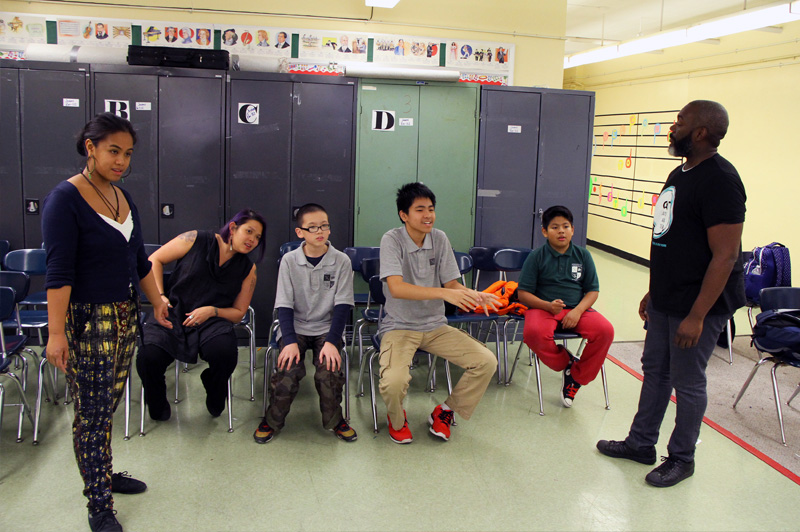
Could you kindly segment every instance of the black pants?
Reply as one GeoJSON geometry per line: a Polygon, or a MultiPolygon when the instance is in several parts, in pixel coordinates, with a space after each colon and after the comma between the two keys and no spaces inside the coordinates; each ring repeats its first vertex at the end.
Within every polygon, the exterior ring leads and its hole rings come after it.
{"type": "MultiPolygon", "coordinates": [[[[235,334],[232,330],[231,333],[218,335],[204,342],[200,347],[200,358],[208,362],[209,367],[203,371],[202,378],[208,397],[218,401],[224,399],[227,395],[227,381],[235,369],[238,358],[238,346],[235,334]]],[[[155,345],[142,345],[136,360],[136,367],[144,388],[146,402],[151,412],[159,412],[165,409],[167,405],[165,373],[168,367],[175,359],[170,353],[155,345]]]]}

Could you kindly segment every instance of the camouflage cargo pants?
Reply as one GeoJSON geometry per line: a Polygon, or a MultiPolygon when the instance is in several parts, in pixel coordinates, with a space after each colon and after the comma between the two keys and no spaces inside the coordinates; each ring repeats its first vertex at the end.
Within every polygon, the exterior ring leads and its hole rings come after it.
{"type": "MultiPolygon", "coordinates": [[[[343,396],[342,392],[345,381],[345,376],[341,367],[338,371],[331,371],[325,368],[325,363],[319,361],[319,354],[325,342],[325,335],[317,336],[308,336],[297,334],[300,361],[287,370],[278,369],[271,377],[269,391],[269,405],[266,416],[268,424],[277,431],[283,428],[292,403],[299,390],[299,383],[306,374],[305,363],[305,352],[311,348],[313,355],[312,359],[315,367],[315,386],[319,395],[319,400],[323,426],[327,429],[333,429],[343,418],[341,404],[343,396]]],[[[284,343],[282,338],[278,344],[281,351],[284,347],[284,343]]],[[[335,344],[340,351],[342,346],[340,341],[335,344]]]]}

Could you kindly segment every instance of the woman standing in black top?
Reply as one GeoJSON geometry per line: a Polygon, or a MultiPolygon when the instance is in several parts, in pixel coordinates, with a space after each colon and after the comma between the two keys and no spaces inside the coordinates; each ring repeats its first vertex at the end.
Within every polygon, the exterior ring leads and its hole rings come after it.
{"type": "Polygon", "coordinates": [[[168,327],[166,304],[162,302],[143,245],[141,225],[136,208],[127,192],[115,186],[129,169],[136,135],[131,123],[111,113],[104,113],[91,120],[80,133],[77,145],[78,153],[88,158],[83,170],[55,187],[43,201],[42,228],[47,257],[46,287],[48,303],[49,337],[46,349],[47,361],[66,373],[74,401],[75,417],[73,424],[74,449],[85,487],[84,494],[89,500],[89,523],[92,531],[122,531],[114,515],[112,492],[139,493],[147,489],[145,484],[122,473],[112,474],[111,450],[110,446],[113,413],[120,400],[129,371],[138,328],[138,299],[136,285],[156,301],[154,312],[158,320],[168,327]]]}
{"type": "MultiPolygon", "coordinates": [[[[166,395],[165,371],[174,360],[196,364],[198,355],[210,364],[202,373],[201,379],[207,393],[206,407],[214,418],[221,414],[225,406],[228,379],[234,371],[238,356],[237,340],[233,326],[241,321],[248,309],[256,284],[256,266],[248,255],[258,247],[265,228],[264,218],[247,208],[236,214],[218,233],[207,231],[188,231],[165,244],[150,256],[157,285],[163,302],[170,305],[168,320],[174,325],[168,329],[148,319],[144,327],[143,346],[137,357],[137,370],[144,386],[145,398],[151,419],[162,421],[170,419],[171,411],[166,395]],[[164,264],[179,261],[165,284],[163,275],[164,264]]],[[[265,251],[261,247],[259,261],[265,251]]]]}

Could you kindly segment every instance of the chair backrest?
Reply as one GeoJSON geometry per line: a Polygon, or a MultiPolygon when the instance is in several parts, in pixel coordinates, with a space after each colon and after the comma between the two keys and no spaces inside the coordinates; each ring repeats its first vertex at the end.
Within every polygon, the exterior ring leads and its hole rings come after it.
{"type": "Polygon", "coordinates": [[[360,272],[361,264],[361,260],[368,258],[379,258],[380,254],[380,247],[346,247],[343,251],[351,260],[353,272],[360,272]]]}
{"type": "Polygon", "coordinates": [[[8,252],[5,258],[5,265],[8,270],[25,272],[31,275],[46,275],[46,251],[43,249],[22,249],[8,252]]]}
{"type": "Polygon", "coordinates": [[[372,277],[380,274],[380,258],[366,258],[361,260],[361,264],[359,270],[361,275],[365,282],[369,283],[372,277]]]}
{"type": "Polygon", "coordinates": [[[770,287],[760,290],[760,306],[763,311],[781,309],[800,309],[800,287],[770,287]]]}
{"type": "Polygon", "coordinates": [[[0,240],[0,269],[4,268],[4,261],[6,256],[10,249],[10,244],[8,240],[0,240]]]}
{"type": "Polygon", "coordinates": [[[455,258],[460,272],[462,277],[470,272],[473,268],[474,262],[472,256],[468,253],[454,251],[455,258]]]}
{"type": "MultiPolygon", "coordinates": [[[[14,312],[16,296],[14,288],[3,286],[0,289],[0,321],[8,319],[12,314],[14,312]]],[[[2,334],[2,327],[0,327],[0,334],[2,334]]]]}
{"type": "Polygon", "coordinates": [[[28,293],[30,285],[30,278],[25,272],[9,271],[0,271],[0,286],[13,288],[15,292],[16,296],[15,304],[25,299],[28,293]]]}
{"type": "Polygon", "coordinates": [[[499,271],[510,272],[520,271],[524,263],[528,256],[532,251],[531,249],[505,248],[495,252],[493,260],[494,260],[495,266],[499,271]]]}
{"type": "Polygon", "coordinates": [[[383,289],[384,284],[381,280],[379,275],[374,275],[369,279],[369,283],[370,297],[372,301],[380,305],[384,305],[386,301],[383,289]]]}
{"type": "Polygon", "coordinates": [[[298,248],[302,245],[303,240],[299,240],[297,241],[293,241],[287,242],[281,245],[279,251],[279,257],[283,257],[285,254],[298,248]]]}
{"type": "Polygon", "coordinates": [[[158,250],[161,246],[160,244],[144,244],[145,251],[148,257],[158,250]]]}

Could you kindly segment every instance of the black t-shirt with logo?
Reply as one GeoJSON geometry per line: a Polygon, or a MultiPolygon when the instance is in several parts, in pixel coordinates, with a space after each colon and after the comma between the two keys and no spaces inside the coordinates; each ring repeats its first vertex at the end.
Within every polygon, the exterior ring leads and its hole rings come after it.
{"type": "MultiPolygon", "coordinates": [[[[687,316],[699,293],[703,279],[712,257],[706,230],[714,225],[743,223],[745,218],[745,189],[736,169],[723,157],[716,154],[685,173],[680,166],[671,172],[661,192],[654,210],[654,223],[651,250],[650,294],[654,308],[671,315],[687,316]]],[[[742,260],[739,258],[721,295],[709,311],[712,315],[731,314],[745,303],[742,260]]]]}

